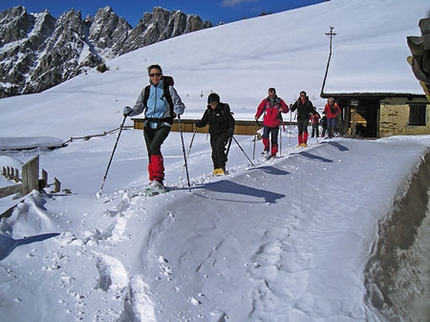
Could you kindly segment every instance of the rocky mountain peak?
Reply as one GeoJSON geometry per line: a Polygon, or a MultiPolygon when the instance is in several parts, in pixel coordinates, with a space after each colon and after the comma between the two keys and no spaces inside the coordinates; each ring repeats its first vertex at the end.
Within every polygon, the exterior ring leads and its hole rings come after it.
{"type": "Polygon", "coordinates": [[[134,29],[124,18],[118,17],[111,7],[107,6],[99,9],[94,17],[88,15],[83,19],[80,11],[73,9],[62,14],[56,19],[46,10],[36,14],[30,14],[22,5],[0,12],[0,98],[22,94],[40,92],[82,73],[103,63],[107,63],[110,59],[150,44],[191,32],[206,28],[212,27],[211,23],[203,20],[196,15],[188,15],[180,11],[169,11],[160,7],[155,7],[151,13],[145,13],[134,29]]]}

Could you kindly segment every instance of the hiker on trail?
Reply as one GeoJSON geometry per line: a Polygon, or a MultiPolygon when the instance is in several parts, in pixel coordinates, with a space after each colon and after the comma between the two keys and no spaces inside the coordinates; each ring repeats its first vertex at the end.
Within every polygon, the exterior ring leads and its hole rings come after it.
{"type": "Polygon", "coordinates": [[[264,113],[263,122],[263,131],[262,140],[264,147],[264,151],[261,153],[268,159],[272,157],[276,157],[278,150],[278,141],[279,127],[282,121],[282,117],[281,113],[288,113],[289,109],[285,102],[281,98],[277,96],[275,88],[268,88],[268,96],[261,101],[257,108],[257,111],[255,115],[255,120],[257,123],[260,116],[264,113]]]}
{"type": "Polygon", "coordinates": [[[325,112],[323,112],[323,116],[320,122],[322,127],[322,138],[324,138],[326,134],[327,128],[327,118],[325,114],[325,112]]]}
{"type": "Polygon", "coordinates": [[[311,137],[313,137],[316,135],[317,139],[319,136],[319,124],[321,117],[321,115],[317,112],[316,108],[314,108],[314,112],[312,114],[310,119],[311,119],[312,130],[311,137]]]}
{"type": "Polygon", "coordinates": [[[227,160],[226,147],[227,143],[232,139],[234,131],[235,121],[233,117],[228,104],[220,102],[220,96],[216,93],[212,93],[208,96],[207,107],[201,119],[195,122],[196,126],[200,128],[209,125],[210,141],[212,152],[211,156],[213,163],[214,171],[214,175],[224,175],[227,160]]]}
{"type": "Polygon", "coordinates": [[[301,91],[298,99],[295,103],[290,105],[291,112],[297,110],[298,116],[297,115],[298,137],[298,147],[307,147],[308,131],[308,127],[310,116],[313,114],[314,108],[312,103],[309,99],[305,91],[301,91]]]}
{"type": "Polygon", "coordinates": [[[163,76],[162,68],[158,65],[151,65],[147,68],[149,79],[149,84],[140,93],[133,108],[126,106],[123,112],[123,116],[134,116],[144,112],[144,130],[143,132],[149,160],[148,167],[149,178],[150,182],[149,186],[155,189],[159,188],[163,190],[164,186],[163,181],[165,177],[163,158],[161,151],[161,145],[170,133],[172,123],[175,117],[184,113],[185,106],[177,92],[173,86],[173,78],[169,76],[163,76]]]}
{"type": "Polygon", "coordinates": [[[327,129],[329,138],[333,138],[336,127],[336,123],[338,115],[340,115],[341,111],[339,105],[335,102],[333,97],[329,97],[325,106],[324,111],[327,117],[327,129]]]}

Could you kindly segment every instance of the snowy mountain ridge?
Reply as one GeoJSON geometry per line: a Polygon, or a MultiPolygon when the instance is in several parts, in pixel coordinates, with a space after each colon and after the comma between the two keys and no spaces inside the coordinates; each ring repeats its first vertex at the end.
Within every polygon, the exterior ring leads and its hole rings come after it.
{"type": "Polygon", "coordinates": [[[24,7],[20,6],[0,12],[0,98],[22,94],[39,92],[48,89],[120,55],[151,44],[187,33],[202,29],[211,27],[211,23],[207,21],[203,22],[197,15],[188,15],[180,11],[171,12],[159,7],[155,7],[152,13],[145,13],[135,28],[131,27],[125,19],[117,16],[113,10],[109,7],[99,9],[94,17],[88,16],[82,19],[80,11],[71,10],[62,14],[57,20],[46,10],[40,13],[28,13],[24,7]]]}

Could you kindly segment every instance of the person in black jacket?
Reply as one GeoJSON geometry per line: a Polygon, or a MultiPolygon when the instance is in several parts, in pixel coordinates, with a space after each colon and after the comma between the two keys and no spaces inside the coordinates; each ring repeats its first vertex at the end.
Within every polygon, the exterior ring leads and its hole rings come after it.
{"type": "Polygon", "coordinates": [[[210,141],[212,152],[211,156],[213,163],[214,171],[214,175],[225,175],[225,166],[227,161],[226,148],[227,142],[232,138],[234,131],[235,121],[233,117],[228,104],[220,102],[220,96],[216,93],[211,93],[208,97],[208,105],[201,119],[196,121],[195,123],[197,127],[203,127],[209,124],[210,141]]]}
{"type": "Polygon", "coordinates": [[[307,147],[308,132],[308,128],[310,117],[313,113],[314,107],[312,103],[309,99],[305,91],[301,91],[300,96],[296,102],[290,106],[290,110],[293,111],[297,110],[298,116],[297,115],[298,137],[298,147],[307,147]]]}

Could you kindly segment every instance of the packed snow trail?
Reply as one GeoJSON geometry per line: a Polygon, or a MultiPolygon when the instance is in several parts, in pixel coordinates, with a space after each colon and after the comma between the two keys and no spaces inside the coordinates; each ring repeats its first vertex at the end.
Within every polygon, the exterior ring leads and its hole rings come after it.
{"type": "Polygon", "coordinates": [[[392,175],[395,170],[385,164],[383,155],[407,152],[418,163],[424,146],[411,144],[410,151],[398,150],[392,142],[387,150],[382,142],[369,142],[334,140],[312,148],[298,150],[285,158],[268,162],[255,169],[220,178],[193,189],[191,194],[178,190],[165,195],[154,197],[149,205],[147,198],[137,199],[127,211],[132,215],[139,215],[139,209],[145,207],[148,220],[142,227],[142,240],[140,248],[141,271],[136,273],[149,285],[157,321],[194,320],[222,321],[227,318],[233,321],[264,321],[268,315],[292,321],[309,321],[317,314],[321,321],[343,321],[375,319],[373,313],[361,303],[366,291],[362,282],[356,286],[354,275],[362,274],[376,236],[379,222],[388,212],[399,188],[407,178],[392,175]],[[337,200],[335,191],[325,189],[326,184],[320,180],[328,177],[317,175],[322,171],[331,173],[332,184],[357,196],[352,200],[363,200],[363,204],[351,204],[346,200],[337,200]],[[367,144],[368,155],[356,155],[355,163],[342,163],[343,154],[352,153],[357,144],[367,144]],[[377,206],[366,204],[365,200],[387,194],[387,190],[393,199],[380,199],[377,206]],[[394,178],[380,186],[372,184],[372,178],[378,176],[394,178]],[[332,209],[330,213],[318,211],[320,203],[325,203],[324,209],[332,209]],[[354,247],[368,250],[364,253],[349,252],[354,247]],[[345,284],[328,283],[337,278],[349,282],[345,284]],[[329,254],[336,254],[337,258],[332,260],[329,254]],[[338,266],[340,258],[343,266],[338,266]]]}
{"type": "Polygon", "coordinates": [[[64,321],[278,321],[381,321],[373,310],[365,305],[364,271],[378,236],[378,223],[385,219],[400,191],[404,190],[416,165],[420,164],[428,148],[427,142],[401,137],[387,140],[367,141],[336,139],[303,149],[295,149],[283,158],[266,161],[254,169],[244,165],[231,168],[230,175],[217,178],[204,175],[192,178],[192,194],[178,182],[178,189],[153,197],[145,197],[139,188],[118,191],[102,200],[94,200],[94,195],[54,196],[47,200],[37,192],[27,196],[8,220],[2,222],[2,231],[8,231],[14,239],[60,232],[59,236],[36,243],[18,247],[1,262],[0,285],[8,296],[2,297],[2,317],[11,321],[18,310],[28,303],[36,303],[30,308],[33,321],[46,319],[64,321]],[[38,295],[42,286],[57,294],[56,299],[38,295]],[[395,163],[385,160],[402,155],[395,163]],[[34,267],[42,267],[42,273],[36,274],[34,267]]]}

